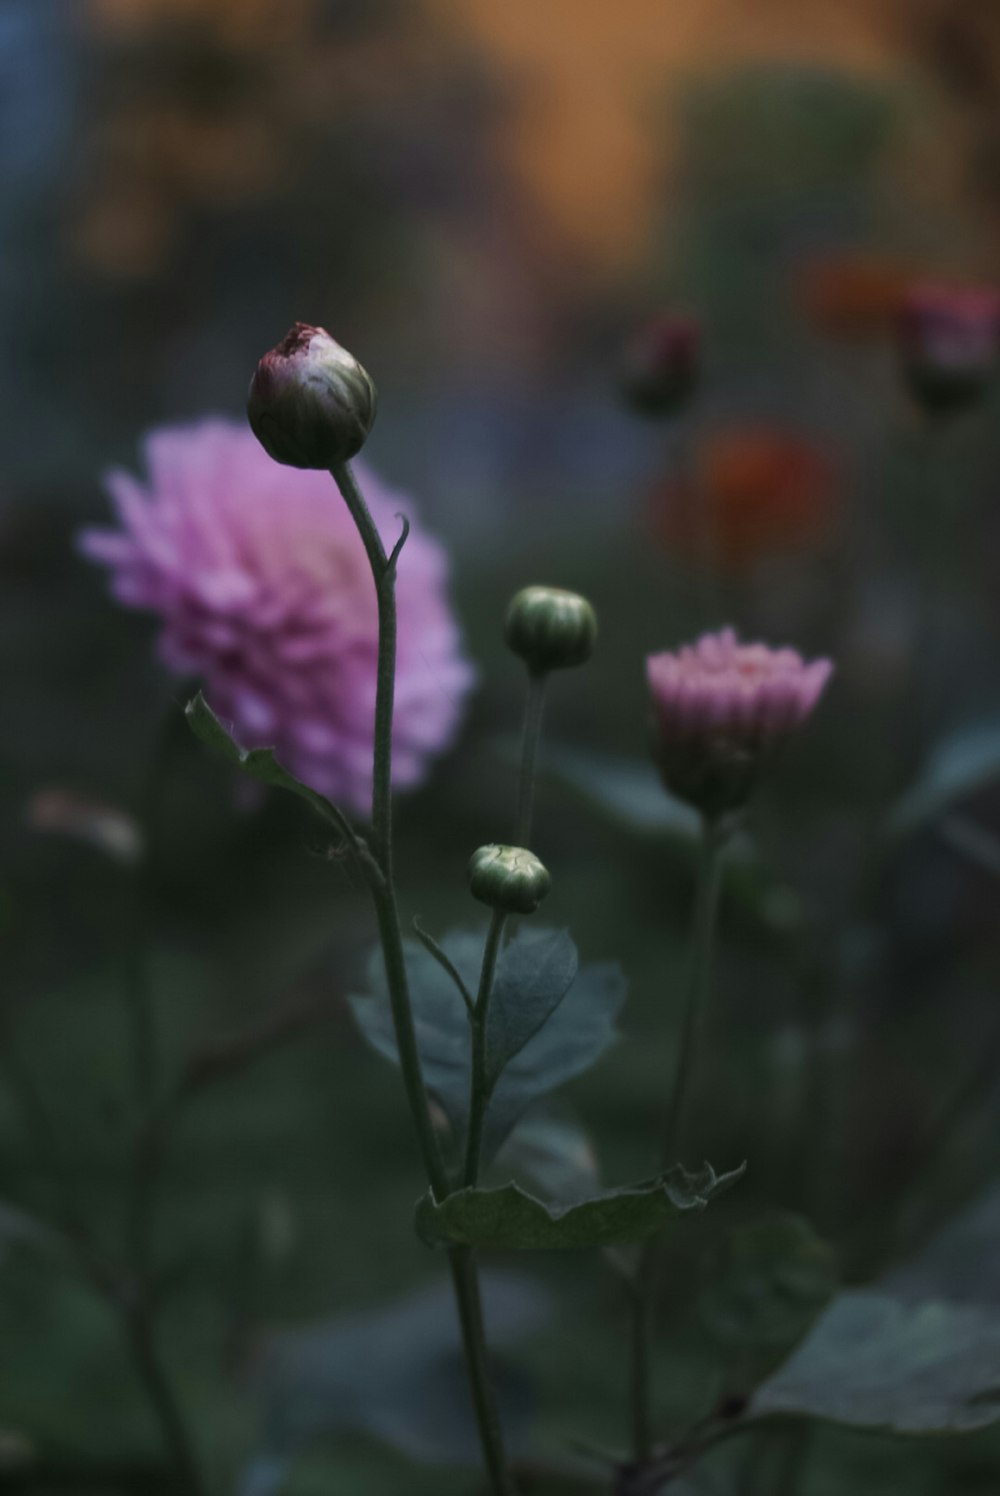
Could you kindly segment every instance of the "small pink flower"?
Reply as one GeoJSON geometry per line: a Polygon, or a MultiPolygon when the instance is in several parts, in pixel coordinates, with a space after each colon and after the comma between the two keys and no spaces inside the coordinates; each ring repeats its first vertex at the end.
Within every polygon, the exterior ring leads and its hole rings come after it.
{"type": "Polygon", "coordinates": [[[677,649],[648,657],[647,676],[652,698],[656,733],[654,754],[666,787],[710,815],[722,814],[741,807],[749,797],[763,762],[812,714],[833,669],[826,658],[807,663],[795,650],[740,643],[734,630],[728,628],[677,649]]]}
{"type": "Polygon", "coordinates": [[[929,410],[939,413],[960,409],[976,402],[994,373],[1000,351],[1000,297],[991,290],[926,284],[912,287],[903,300],[898,324],[898,342],[905,375],[914,397],[929,410]]]}
{"type": "Polygon", "coordinates": [[[626,401],[638,414],[653,417],[663,417],[676,414],[689,402],[696,390],[700,371],[701,332],[699,324],[694,318],[675,314],[663,314],[651,319],[637,331],[625,352],[620,386],[626,401]]]}
{"type": "MultiPolygon", "coordinates": [[[[276,466],[242,422],[209,419],[151,432],[145,442],[146,484],[119,470],[105,479],[122,528],[85,530],[80,539],[83,552],[110,568],[114,593],[121,603],[161,615],[160,655],[171,670],[203,679],[207,701],[244,747],[269,746],[291,772],[318,791],[363,813],[370,807],[378,620],[373,585],[361,540],[329,474],[276,466]]],[[[475,672],[462,652],[460,632],[447,598],[447,559],[440,544],[413,524],[398,565],[397,598],[399,624],[393,771],[395,787],[416,786],[425,776],[431,759],[452,743],[475,672]]],[[[390,490],[360,461],[356,473],[387,549],[399,535],[399,514],[412,512],[410,501],[390,490]]]]}

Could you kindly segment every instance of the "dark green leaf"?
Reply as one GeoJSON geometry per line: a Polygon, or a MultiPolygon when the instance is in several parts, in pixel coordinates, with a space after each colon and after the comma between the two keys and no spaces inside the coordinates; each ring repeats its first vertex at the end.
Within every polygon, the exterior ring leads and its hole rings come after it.
{"type": "Polygon", "coordinates": [[[943,1298],[956,1303],[976,1303],[1000,1307],[1000,1188],[994,1185],[962,1211],[940,1231],[912,1258],[893,1270],[879,1285],[890,1295],[908,1302],[943,1298]]]}
{"type": "Polygon", "coordinates": [[[577,973],[578,958],[575,946],[566,931],[527,927],[503,949],[497,964],[486,1027],[486,1075],[488,1088],[492,1089],[504,1069],[546,1022],[569,990],[577,973]]]}
{"type": "Polygon", "coordinates": [[[243,749],[232,738],[206,701],[200,691],[186,706],[185,715],[193,732],[205,745],[232,765],[263,784],[289,791],[308,803],[321,818],[333,825],[354,844],[355,834],[341,811],[323,796],[295,778],[279,762],[271,748],[243,749]]]}
{"type": "Polygon", "coordinates": [[[750,1411],[757,1416],[795,1415],[886,1432],[921,1434],[967,1431],[1000,1419],[1000,1315],[975,1307],[932,1301],[909,1305],[877,1291],[851,1291],[838,1296],[793,1356],[754,1396],[750,1411]]]}
{"type": "Polygon", "coordinates": [[[695,844],[700,834],[700,821],[696,810],[667,793],[651,761],[550,743],[545,752],[543,770],[574,788],[617,820],[637,831],[654,834],[667,834],[695,844]]]}
{"type": "MultiPolygon", "coordinates": [[[[542,929],[519,933],[504,952],[501,963],[521,962],[515,949],[523,943],[535,954],[547,952],[548,989],[538,983],[531,1022],[548,1005],[548,1020],[524,1038],[528,1025],[512,1020],[507,1032],[520,1046],[494,1086],[486,1127],[482,1162],[488,1163],[525,1110],[538,1099],[591,1066],[616,1037],[615,1018],[624,998],[625,979],[616,965],[591,965],[579,970],[561,999],[553,996],[575,952],[567,935],[542,929]]],[[[405,941],[405,949],[418,1042],[426,1084],[448,1117],[457,1145],[461,1148],[467,1128],[470,1075],[470,1041],[466,1009],[457,988],[432,954],[415,941],[405,941]]],[[[369,958],[367,994],[350,997],[352,1011],[365,1037],[380,1054],[396,1063],[397,1053],[381,952],[376,949],[369,958]]],[[[470,990],[477,990],[484,934],[460,929],[446,934],[439,944],[470,990]]]]}
{"type": "MultiPolygon", "coordinates": [[[[450,1282],[441,1282],[385,1307],[339,1317],[267,1339],[255,1378],[261,1414],[261,1432],[255,1457],[244,1477],[242,1491],[260,1493],[278,1488],[272,1476],[282,1477],[289,1459],[331,1435],[360,1431],[378,1438],[415,1459],[435,1463],[474,1464],[478,1458],[479,1445],[463,1367],[460,1336],[450,1282]]],[[[502,1347],[516,1342],[543,1323],[549,1309],[544,1291],[530,1280],[514,1274],[491,1271],[482,1277],[483,1303],[491,1344],[502,1347]]],[[[501,1379],[506,1424],[517,1437],[527,1408],[523,1384],[501,1379]]]]}
{"type": "Polygon", "coordinates": [[[805,1335],[828,1304],[837,1288],[837,1267],[833,1251],[803,1219],[782,1213],[735,1228],[726,1238],[718,1257],[714,1280],[702,1295],[700,1306],[703,1321],[714,1338],[743,1361],[753,1381],[757,1381],[783,1359],[805,1335]]]}
{"type": "Polygon", "coordinates": [[[888,816],[888,830],[895,835],[907,834],[932,821],[952,805],[971,796],[1000,779],[1000,722],[989,720],[962,727],[936,746],[915,782],[896,803],[888,816]]]}
{"type": "Polygon", "coordinates": [[[417,1232],[428,1245],[444,1243],[500,1249],[543,1250],[602,1246],[646,1239],[688,1211],[703,1209],[708,1201],[742,1177],[745,1166],[720,1177],[707,1165],[695,1175],[677,1166],[655,1180],[604,1192],[583,1201],[567,1205],[547,1205],[513,1183],[494,1189],[463,1189],[437,1204],[429,1193],[418,1202],[416,1214],[417,1232]]]}

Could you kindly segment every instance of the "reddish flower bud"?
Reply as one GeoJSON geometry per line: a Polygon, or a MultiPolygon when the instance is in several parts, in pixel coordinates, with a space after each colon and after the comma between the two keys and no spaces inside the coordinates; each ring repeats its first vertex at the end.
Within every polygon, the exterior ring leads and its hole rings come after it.
{"type": "Polygon", "coordinates": [[[989,290],[925,285],[912,288],[903,301],[898,328],[898,342],[905,378],[916,401],[929,413],[946,414],[967,408],[979,401],[995,371],[1000,345],[1000,296],[989,290]]]}
{"type": "Polygon", "coordinates": [[[323,329],[297,322],[282,341],[260,360],[250,385],[247,412],[252,431],[274,461],[300,468],[330,469],[353,457],[362,447],[375,420],[377,397],[374,383],[362,366],[323,329]]]}
{"type": "Polygon", "coordinates": [[[625,351],[621,376],[621,389],[626,402],[636,413],[650,417],[668,416],[679,412],[695,394],[700,370],[700,327],[692,317],[664,315],[649,322],[639,331],[625,351]]]}

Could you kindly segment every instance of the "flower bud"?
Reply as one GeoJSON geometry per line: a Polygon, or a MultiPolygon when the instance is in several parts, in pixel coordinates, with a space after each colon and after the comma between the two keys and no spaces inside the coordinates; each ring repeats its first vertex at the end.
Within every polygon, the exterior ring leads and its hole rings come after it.
{"type": "Polygon", "coordinates": [[[793,649],[771,649],[762,644],[741,644],[731,628],[714,635],[706,634],[691,645],[649,657],[646,665],[655,723],[653,754],[666,788],[710,817],[724,816],[746,806],[762,770],[785,740],[811,716],[833,670],[830,660],[807,662],[793,649]]]}
{"type": "Polygon", "coordinates": [[[538,858],[527,849],[496,844],[489,844],[478,849],[471,858],[468,870],[469,887],[474,897],[491,908],[511,914],[529,914],[535,911],[549,891],[551,879],[547,870],[538,858]]]}
{"type": "Polygon", "coordinates": [[[635,413],[649,417],[669,416],[679,412],[695,394],[700,370],[700,327],[693,318],[665,315],[652,320],[638,332],[625,351],[620,383],[624,399],[635,413]]]}
{"type": "Polygon", "coordinates": [[[330,469],[348,460],[361,449],[374,422],[378,400],[374,383],[363,367],[323,329],[297,322],[280,343],[260,360],[250,385],[247,410],[252,431],[273,460],[298,468],[330,469]]]}
{"type": "Polygon", "coordinates": [[[584,663],[591,655],[597,634],[597,620],[592,606],[579,594],[553,587],[531,586],[519,591],[510,602],[505,618],[504,633],[507,646],[526,663],[532,675],[541,676],[554,669],[573,667],[584,663]]]}
{"type": "Polygon", "coordinates": [[[913,288],[904,299],[899,321],[898,342],[904,376],[916,401],[930,414],[949,414],[970,407],[979,401],[996,369],[1000,347],[1000,297],[987,290],[924,285],[913,288]]]}

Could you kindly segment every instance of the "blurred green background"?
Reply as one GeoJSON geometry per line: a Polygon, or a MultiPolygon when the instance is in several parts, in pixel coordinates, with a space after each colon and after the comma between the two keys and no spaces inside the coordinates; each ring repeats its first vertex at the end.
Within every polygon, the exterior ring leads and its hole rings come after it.
{"type": "MultiPolygon", "coordinates": [[[[156,1232],[165,1352],[216,1489],[252,1493],[267,1432],[260,1396],[289,1333],[432,1290],[442,1265],[414,1240],[409,1207],[423,1186],[397,1076],[365,1050],[346,1009],[373,934],[363,891],[292,802],[242,809],[230,778],[190,741],[180,713],[187,691],[154,662],[155,622],[118,609],[73,544],[77,528],[107,515],[100,475],[113,463],[131,466],[150,426],[218,411],[239,415],[253,363],[297,317],[326,325],[375,375],[381,414],[366,454],[452,552],[454,600],[483,679],[459,745],[398,815],[402,901],[434,931],[475,920],[462,879],[471,848],[510,833],[523,678],[500,638],[504,603],[525,582],[583,590],[602,620],[594,662],[554,682],[536,842],[555,878],[547,918],[571,928],[586,958],[621,957],[631,986],[619,1048],[564,1098],[586,1123],[608,1183],[648,1174],[679,1008],[691,894],[691,846],[664,827],[642,771],[647,731],[642,658],[717,623],[837,659],[836,684],[753,813],[754,851],[730,867],[709,1063],[696,1119],[708,1158],[751,1168],[711,1227],[774,1207],[802,1212],[835,1247],[847,1283],[874,1281],[992,1187],[999,1167],[997,865],[1000,813],[999,398],[939,434],[923,430],[901,391],[890,334],[901,290],[915,278],[993,282],[1000,245],[1000,23],[974,0],[739,5],[524,0],[4,0],[0,8],[0,681],[0,916],[5,1083],[0,1101],[0,1300],[0,1491],[170,1491],[154,1423],[134,1383],[120,1327],[88,1290],[24,1238],[13,1209],[52,1223],[67,1190],[109,1250],[122,1240],[130,1140],[129,964],[145,940],[167,1074],[224,1059],[186,1102],[167,1150],[156,1232]],[[706,376],[694,412],[675,426],[637,422],[615,389],[621,346],[646,316],[677,305],[703,320],[706,376]],[[940,741],[973,725],[954,750],[961,815],[888,838],[884,820],[940,741]],[[90,803],[146,818],[149,855],[142,879],[68,826],[90,803]],[[688,500],[716,506],[727,564],[707,578],[677,518],[688,500]],[[609,765],[642,791],[629,815],[608,803],[609,765]]],[[[497,1265],[500,1313],[525,1320],[511,1391],[526,1460],[561,1458],[573,1437],[620,1446],[626,1437],[622,1288],[598,1259],[578,1255],[497,1265]]],[[[715,1455],[684,1490],[768,1496],[995,1491],[1000,1475],[997,1435],[919,1442],[777,1427],[715,1455]]],[[[299,1360],[282,1416],[311,1430],[284,1487],[292,1496],[473,1491],[461,1380],[427,1416],[438,1433],[375,1438],[343,1389],[366,1385],[335,1325],[318,1391],[299,1360]]],[[[719,1357],[688,1312],[710,1240],[700,1224],[679,1252],[664,1305],[660,1389],[666,1430],[703,1411],[720,1388],[719,1357]]],[[[387,1335],[400,1378],[448,1302],[434,1299],[387,1335]]],[[[982,1244],[961,1298],[1000,1304],[994,1245],[982,1244]]]]}

